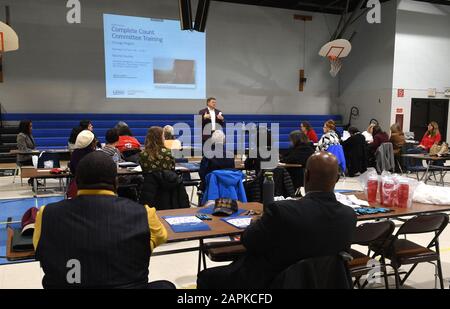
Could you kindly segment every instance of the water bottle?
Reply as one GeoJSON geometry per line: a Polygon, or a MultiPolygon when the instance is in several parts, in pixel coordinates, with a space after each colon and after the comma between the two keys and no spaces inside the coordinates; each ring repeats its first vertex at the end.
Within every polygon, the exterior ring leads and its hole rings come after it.
{"type": "Polygon", "coordinates": [[[265,211],[268,205],[272,203],[274,200],[274,189],[273,172],[265,172],[264,176],[265,178],[264,179],[262,191],[263,195],[263,211],[265,211]]]}

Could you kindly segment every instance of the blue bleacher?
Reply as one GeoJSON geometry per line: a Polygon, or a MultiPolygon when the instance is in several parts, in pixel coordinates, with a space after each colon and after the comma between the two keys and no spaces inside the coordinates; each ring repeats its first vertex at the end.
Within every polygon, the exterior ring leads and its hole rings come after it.
{"type": "MultiPolygon", "coordinates": [[[[25,119],[29,119],[33,121],[33,134],[35,138],[37,146],[42,149],[66,147],[68,138],[73,127],[78,126],[80,120],[84,119],[88,119],[92,121],[96,135],[103,143],[106,131],[114,126],[120,121],[124,121],[129,125],[135,136],[142,143],[144,142],[148,127],[155,126],[173,125],[179,122],[188,123],[193,129],[194,123],[194,119],[192,114],[28,114],[18,113],[16,114],[3,114],[3,121],[19,121],[25,119]]],[[[337,115],[249,115],[245,114],[239,115],[235,114],[231,115],[226,114],[226,119],[227,123],[247,123],[264,124],[279,123],[279,143],[280,149],[285,149],[289,147],[289,133],[294,130],[298,130],[301,122],[308,121],[317,133],[319,137],[322,135],[322,128],[325,121],[332,119],[341,124],[342,120],[341,116],[337,115]]],[[[193,146],[198,146],[195,137],[193,137],[193,146]]],[[[338,125],[338,131],[342,134],[342,127],[338,125]]]]}

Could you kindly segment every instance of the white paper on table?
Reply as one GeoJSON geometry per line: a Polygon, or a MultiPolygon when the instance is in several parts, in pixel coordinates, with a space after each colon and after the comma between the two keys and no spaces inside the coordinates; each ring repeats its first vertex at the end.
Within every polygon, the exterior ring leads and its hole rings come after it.
{"type": "Polygon", "coordinates": [[[354,203],[349,199],[347,195],[344,195],[339,193],[335,193],[336,198],[339,203],[340,201],[340,203],[353,208],[357,208],[360,206],[354,203]]]}
{"type": "Polygon", "coordinates": [[[201,220],[195,216],[181,216],[183,217],[164,218],[167,223],[168,221],[169,225],[181,225],[185,224],[202,223],[202,220],[201,220]]]}
{"type": "Polygon", "coordinates": [[[232,225],[238,228],[244,228],[248,227],[251,223],[251,218],[236,218],[234,219],[227,219],[227,222],[232,225]]]}
{"type": "Polygon", "coordinates": [[[140,166],[136,166],[138,167],[135,167],[129,170],[136,172],[142,172],[142,167],[140,166]]]}
{"type": "Polygon", "coordinates": [[[348,195],[348,199],[353,203],[357,205],[364,206],[368,206],[366,207],[370,206],[368,202],[357,198],[355,195],[348,195]]]}

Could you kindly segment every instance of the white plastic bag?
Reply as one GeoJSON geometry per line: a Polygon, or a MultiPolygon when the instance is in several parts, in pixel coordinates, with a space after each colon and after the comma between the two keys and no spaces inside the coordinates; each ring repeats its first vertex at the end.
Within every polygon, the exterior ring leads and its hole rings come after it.
{"type": "Polygon", "coordinates": [[[33,155],[32,157],[32,161],[34,168],[37,168],[38,164],[38,158],[40,158],[36,155],[33,155]]]}
{"type": "Polygon", "coordinates": [[[369,168],[366,172],[359,176],[358,180],[365,194],[365,196],[368,202],[372,205],[377,203],[377,197],[378,195],[380,178],[375,168],[369,168]]]}

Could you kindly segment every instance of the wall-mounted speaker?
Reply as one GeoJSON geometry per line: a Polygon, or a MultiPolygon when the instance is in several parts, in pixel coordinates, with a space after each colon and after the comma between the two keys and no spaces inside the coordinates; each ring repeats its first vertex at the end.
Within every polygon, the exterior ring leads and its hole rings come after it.
{"type": "Polygon", "coordinates": [[[199,0],[196,15],[194,27],[194,31],[195,30],[199,32],[205,32],[206,24],[208,13],[210,2],[210,0],[199,0]]]}
{"type": "Polygon", "coordinates": [[[189,0],[179,0],[179,13],[181,30],[192,30],[192,18],[191,1],[189,0]]]}

